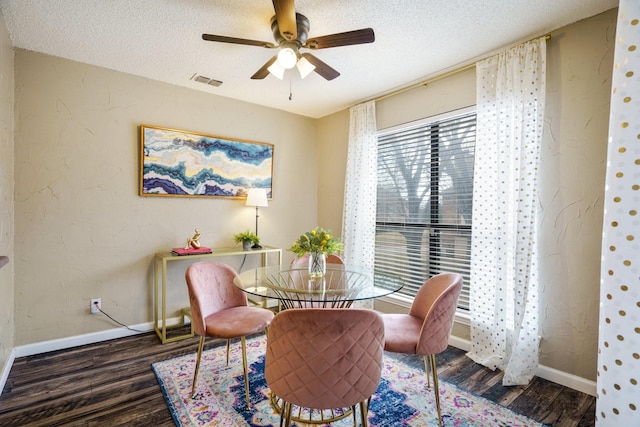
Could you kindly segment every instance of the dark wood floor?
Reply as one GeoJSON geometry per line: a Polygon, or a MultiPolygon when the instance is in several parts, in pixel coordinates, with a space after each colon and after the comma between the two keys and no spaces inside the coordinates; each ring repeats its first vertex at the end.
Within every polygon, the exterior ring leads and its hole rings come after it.
{"type": "MultiPolygon", "coordinates": [[[[155,362],[193,352],[197,349],[197,337],[162,345],[154,332],[60,351],[16,359],[0,399],[0,426],[170,426],[174,424],[150,365],[155,362]]],[[[464,351],[450,347],[447,351],[437,356],[438,370],[440,378],[539,421],[554,426],[595,426],[595,398],[542,379],[536,378],[527,386],[505,387],[501,385],[501,373],[491,371],[476,364],[464,355],[464,351]]],[[[422,358],[408,358],[412,362],[424,368],[422,358]]],[[[217,344],[211,340],[207,347],[217,344]]]]}

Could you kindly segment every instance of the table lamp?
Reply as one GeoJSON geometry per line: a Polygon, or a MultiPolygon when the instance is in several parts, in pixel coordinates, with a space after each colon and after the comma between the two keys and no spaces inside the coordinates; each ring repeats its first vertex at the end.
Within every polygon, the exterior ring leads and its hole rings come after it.
{"type": "MultiPolygon", "coordinates": [[[[259,215],[258,211],[259,207],[267,207],[268,205],[266,190],[262,188],[252,188],[248,189],[248,193],[245,205],[248,206],[255,207],[256,211],[256,236],[258,236],[258,221],[259,215]]],[[[262,247],[257,243],[252,246],[252,249],[261,249],[262,247]]]]}

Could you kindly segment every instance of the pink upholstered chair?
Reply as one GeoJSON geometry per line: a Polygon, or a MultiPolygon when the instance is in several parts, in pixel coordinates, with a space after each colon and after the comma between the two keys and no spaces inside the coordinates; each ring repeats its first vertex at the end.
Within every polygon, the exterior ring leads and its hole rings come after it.
{"type": "Polygon", "coordinates": [[[385,330],[385,350],[399,353],[423,355],[427,377],[429,382],[429,364],[433,375],[435,396],[439,425],[442,426],[442,420],[435,354],[442,352],[447,348],[449,337],[451,333],[459,295],[462,288],[463,279],[460,274],[448,273],[443,273],[432,277],[425,282],[418,291],[408,314],[382,314],[385,330]]]}
{"type": "Polygon", "coordinates": [[[229,360],[229,353],[230,339],[241,337],[246,400],[248,408],[250,406],[245,337],[266,330],[274,316],[273,312],[267,309],[248,306],[247,296],[243,291],[234,285],[233,281],[237,274],[235,270],[228,265],[218,262],[196,262],[187,267],[185,275],[188,289],[194,332],[200,336],[192,389],[192,395],[195,394],[197,377],[203,349],[206,337],[227,339],[227,365],[229,360]]]}
{"type": "MultiPolygon", "coordinates": [[[[304,255],[293,259],[290,265],[293,268],[307,268],[308,264],[309,254],[304,255]]],[[[335,254],[326,254],[326,263],[331,264],[344,264],[343,259],[339,256],[335,254]]]]}
{"type": "Polygon", "coordinates": [[[347,309],[311,308],[305,309],[286,310],[276,315],[268,331],[267,348],[265,364],[265,378],[273,394],[283,400],[281,418],[286,420],[285,426],[289,426],[292,413],[292,405],[318,410],[351,407],[356,425],[356,406],[359,402],[362,426],[367,426],[368,400],[378,387],[382,368],[384,338],[384,325],[379,314],[371,310],[351,308],[347,309]]]}

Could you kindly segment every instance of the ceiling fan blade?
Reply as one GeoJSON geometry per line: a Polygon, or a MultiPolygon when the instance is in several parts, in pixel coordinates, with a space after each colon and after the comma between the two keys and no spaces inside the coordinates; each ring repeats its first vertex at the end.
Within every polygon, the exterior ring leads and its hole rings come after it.
{"type": "Polygon", "coordinates": [[[278,47],[272,43],[268,42],[245,39],[232,37],[222,36],[217,35],[203,34],[202,36],[203,40],[210,41],[228,43],[236,44],[257,46],[267,48],[273,48],[278,47]]]}
{"type": "Polygon", "coordinates": [[[277,55],[273,57],[266,63],[255,73],[251,77],[251,79],[263,79],[270,74],[268,69],[277,59],[277,55]]]}
{"type": "Polygon", "coordinates": [[[340,73],[310,53],[305,52],[300,55],[307,59],[310,63],[316,67],[314,71],[327,80],[332,80],[339,76],[340,73]]]}
{"type": "Polygon", "coordinates": [[[297,27],[295,5],[294,0],[273,0],[273,5],[278,26],[280,33],[285,40],[291,41],[297,39],[297,27]]]}
{"type": "Polygon", "coordinates": [[[366,28],[364,29],[356,30],[312,38],[313,39],[308,39],[304,47],[312,49],[320,49],[343,46],[370,43],[375,42],[375,35],[372,28],[366,28]]]}

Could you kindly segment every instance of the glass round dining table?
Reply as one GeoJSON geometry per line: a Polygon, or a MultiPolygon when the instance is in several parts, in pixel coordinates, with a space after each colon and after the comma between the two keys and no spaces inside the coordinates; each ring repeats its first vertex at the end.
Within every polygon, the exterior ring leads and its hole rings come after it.
{"type": "Polygon", "coordinates": [[[374,269],[340,264],[327,264],[325,274],[320,277],[310,277],[307,269],[296,268],[286,265],[279,265],[257,268],[241,273],[235,278],[234,283],[245,292],[260,297],[280,300],[281,309],[296,308],[309,308],[313,307],[340,308],[350,307],[355,301],[378,298],[396,292],[402,288],[404,283],[400,277],[386,274],[375,273],[374,269]]]}
{"type": "MultiPolygon", "coordinates": [[[[404,286],[401,277],[377,273],[373,269],[337,264],[327,264],[325,274],[320,277],[311,277],[308,269],[286,265],[275,265],[245,271],[236,276],[233,283],[245,292],[254,296],[279,300],[279,309],[304,308],[348,308],[356,301],[378,298],[398,291],[404,286]]],[[[292,421],[310,424],[326,424],[347,417],[351,414],[351,408],[342,408],[338,411],[332,410],[312,410],[304,415],[293,416],[292,421]]],[[[271,404],[277,412],[282,412],[282,400],[271,393],[271,404]]]]}

